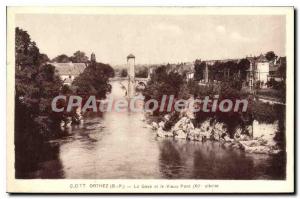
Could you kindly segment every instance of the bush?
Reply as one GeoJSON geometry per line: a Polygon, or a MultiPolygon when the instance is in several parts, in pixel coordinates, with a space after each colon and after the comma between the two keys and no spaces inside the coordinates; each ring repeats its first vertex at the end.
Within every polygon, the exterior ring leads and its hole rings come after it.
{"type": "MultiPolygon", "coordinates": [[[[161,102],[163,95],[168,95],[166,96],[174,95],[174,99],[178,99],[180,94],[181,89],[185,82],[185,77],[182,75],[176,72],[172,71],[167,71],[167,67],[165,66],[160,66],[155,70],[142,93],[145,97],[145,101],[147,101],[151,99],[155,99],[159,102],[161,102]]],[[[158,111],[153,114],[158,115],[165,114],[166,112],[167,111],[161,112],[158,111]]]]}
{"type": "Polygon", "coordinates": [[[254,119],[260,122],[268,123],[272,123],[276,121],[277,120],[285,120],[285,105],[275,104],[273,105],[265,103],[258,101],[253,101],[253,102],[249,104],[249,113],[253,114],[253,119],[254,119]]]}

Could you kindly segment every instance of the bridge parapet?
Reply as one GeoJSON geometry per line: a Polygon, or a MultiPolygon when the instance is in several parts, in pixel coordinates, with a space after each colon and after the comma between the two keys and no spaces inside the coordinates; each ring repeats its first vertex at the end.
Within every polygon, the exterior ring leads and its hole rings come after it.
{"type": "MultiPolygon", "coordinates": [[[[129,78],[127,77],[112,77],[114,78],[109,78],[110,83],[112,81],[125,81],[125,80],[129,81],[129,78]]],[[[147,83],[149,79],[150,78],[134,78],[134,82],[140,82],[147,83]]]]}

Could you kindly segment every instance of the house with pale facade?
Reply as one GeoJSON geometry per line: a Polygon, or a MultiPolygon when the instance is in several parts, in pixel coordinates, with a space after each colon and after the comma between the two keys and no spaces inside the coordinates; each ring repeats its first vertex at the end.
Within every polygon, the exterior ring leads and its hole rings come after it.
{"type": "Polygon", "coordinates": [[[246,84],[252,91],[255,86],[259,86],[261,88],[266,88],[267,86],[268,78],[270,71],[270,63],[262,53],[260,56],[256,57],[247,57],[248,61],[250,62],[250,66],[247,72],[246,84]]]}
{"type": "MultiPolygon", "coordinates": [[[[55,66],[56,71],[62,80],[64,85],[71,85],[74,79],[82,73],[86,67],[87,67],[88,63],[74,63],[70,62],[66,63],[62,63],[52,62],[51,65],[55,66]]],[[[92,53],[91,56],[91,61],[89,62],[96,62],[96,57],[94,53],[92,53]]]]}
{"type": "Polygon", "coordinates": [[[87,65],[85,64],[87,63],[73,63],[69,62],[71,63],[51,63],[51,65],[55,66],[56,70],[56,71],[62,80],[64,85],[71,85],[73,81],[77,76],[83,72],[87,65]]]}

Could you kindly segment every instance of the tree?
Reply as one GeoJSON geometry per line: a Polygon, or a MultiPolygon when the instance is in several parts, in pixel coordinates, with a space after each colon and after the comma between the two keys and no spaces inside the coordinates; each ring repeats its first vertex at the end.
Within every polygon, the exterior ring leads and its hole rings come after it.
{"type": "Polygon", "coordinates": [[[284,82],[286,79],[286,62],[282,62],[277,70],[277,74],[278,72],[279,76],[283,77],[282,78],[284,82]]]}
{"type": "Polygon", "coordinates": [[[147,78],[148,74],[148,70],[147,67],[140,67],[139,69],[138,67],[135,73],[135,76],[141,78],[147,78]]]}
{"type": "Polygon", "coordinates": [[[247,76],[247,70],[249,70],[250,66],[250,61],[247,59],[241,59],[239,63],[238,64],[239,76],[241,80],[245,80],[247,76]]]}
{"type": "Polygon", "coordinates": [[[72,85],[76,87],[76,93],[79,95],[94,95],[99,99],[104,99],[109,92],[111,92],[111,86],[109,83],[109,78],[114,76],[114,71],[111,66],[101,63],[90,63],[85,69],[79,76],[75,78],[72,84],[72,85]]]}
{"type": "Polygon", "coordinates": [[[120,75],[122,77],[127,77],[128,74],[126,69],[122,69],[120,75]]]}
{"type": "Polygon", "coordinates": [[[235,78],[237,78],[238,74],[237,76],[238,72],[238,64],[236,62],[230,61],[228,61],[224,63],[223,66],[223,71],[228,73],[225,76],[224,74],[224,79],[229,80],[229,79],[231,80],[235,78]]]}
{"type": "Polygon", "coordinates": [[[49,57],[45,54],[40,54],[40,59],[41,63],[46,63],[50,61],[49,57]]]}
{"type": "MultiPolygon", "coordinates": [[[[218,93],[217,91],[219,90],[216,85],[210,84],[205,85],[200,85],[196,82],[195,81],[189,80],[183,87],[181,92],[183,93],[187,92],[188,94],[183,95],[186,97],[190,97],[189,95],[195,96],[193,97],[195,98],[200,98],[204,96],[208,96],[212,97],[218,93]]],[[[181,95],[182,97],[182,94],[181,95]]]]}
{"type": "Polygon", "coordinates": [[[44,140],[49,137],[56,135],[58,131],[53,129],[58,126],[64,115],[55,114],[52,112],[50,104],[53,98],[59,94],[62,83],[59,77],[55,72],[55,67],[46,63],[49,60],[45,54],[41,54],[35,42],[31,41],[30,36],[27,32],[19,28],[15,28],[15,35],[16,38],[15,43],[15,64],[16,68],[15,77],[15,156],[16,177],[21,176],[20,171],[34,169],[30,163],[28,166],[28,159],[34,162],[39,161],[42,157],[36,152],[44,149],[45,145],[44,140]]]}
{"type": "Polygon", "coordinates": [[[28,33],[17,27],[15,30],[16,31],[15,38],[15,65],[17,70],[21,70],[25,68],[33,70],[36,69],[34,66],[40,65],[42,60],[40,59],[41,55],[38,48],[37,47],[35,42],[32,42],[30,37],[28,33]]]}
{"type": "Polygon", "coordinates": [[[73,63],[87,63],[89,60],[87,56],[86,56],[84,52],[80,51],[76,51],[71,58],[70,58],[73,63]]]}
{"type": "Polygon", "coordinates": [[[53,61],[51,62],[63,63],[67,63],[71,62],[71,58],[64,54],[60,55],[59,55],[51,60],[53,61]]]}
{"type": "MultiPolygon", "coordinates": [[[[161,66],[157,68],[154,71],[143,92],[143,94],[145,97],[145,101],[147,101],[150,99],[156,99],[159,103],[162,99],[163,95],[168,95],[166,96],[174,95],[175,99],[178,98],[182,87],[185,81],[185,76],[173,71],[167,72],[167,67],[165,66],[161,66]]],[[[156,112],[154,113],[156,114],[160,114],[162,113],[156,112]]]]}
{"type": "MultiPolygon", "coordinates": [[[[30,40],[30,37],[27,32],[17,28],[16,29],[16,49],[18,49],[16,52],[16,82],[15,86],[16,92],[16,103],[20,103],[27,111],[30,115],[30,117],[33,121],[42,116],[48,117],[50,123],[49,124],[54,122],[55,118],[51,118],[50,102],[55,96],[59,94],[62,83],[59,77],[55,72],[55,67],[51,65],[45,63],[49,60],[46,54],[40,54],[39,50],[35,44],[35,43],[30,40]]],[[[48,127],[46,123],[44,128],[43,126],[43,130],[47,129],[48,127]]],[[[44,132],[41,128],[41,133],[46,133],[44,132]]],[[[15,111],[18,113],[19,109],[15,111]]],[[[34,125],[39,126],[38,123],[34,125]]],[[[18,117],[18,114],[15,116],[18,117]]]]}
{"type": "Polygon", "coordinates": [[[215,80],[220,81],[224,79],[224,74],[223,70],[224,70],[223,64],[217,61],[211,66],[210,65],[209,76],[211,80],[215,80]]]}
{"type": "Polygon", "coordinates": [[[206,64],[207,63],[200,61],[202,60],[196,60],[194,66],[195,71],[194,78],[197,82],[198,81],[202,79],[204,79],[204,72],[206,64]]]}
{"type": "Polygon", "coordinates": [[[275,55],[274,51],[270,51],[266,53],[265,56],[268,61],[271,61],[275,59],[276,57],[276,53],[275,55]]]}

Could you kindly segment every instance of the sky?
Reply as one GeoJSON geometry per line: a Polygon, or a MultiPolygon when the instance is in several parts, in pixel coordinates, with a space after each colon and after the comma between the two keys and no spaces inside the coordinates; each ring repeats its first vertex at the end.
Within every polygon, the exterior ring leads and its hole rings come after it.
{"type": "Polygon", "coordinates": [[[268,51],[274,51],[277,55],[285,56],[285,40],[286,36],[285,27],[285,17],[278,15],[265,15],[261,16],[255,15],[229,15],[224,16],[216,15],[195,15],[185,16],[155,15],[83,15],[41,14],[21,14],[16,16],[16,26],[21,28],[29,33],[32,40],[36,42],[41,52],[47,54],[51,59],[60,54],[66,54],[70,56],[77,50],[85,52],[89,57],[93,51],[96,55],[97,61],[114,65],[125,64],[127,55],[131,53],[135,55],[137,64],[151,64],[170,63],[191,62],[197,59],[207,60],[216,59],[241,58],[251,55],[259,55],[268,51]]]}

